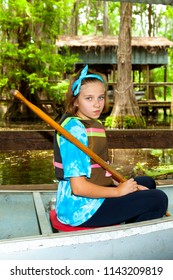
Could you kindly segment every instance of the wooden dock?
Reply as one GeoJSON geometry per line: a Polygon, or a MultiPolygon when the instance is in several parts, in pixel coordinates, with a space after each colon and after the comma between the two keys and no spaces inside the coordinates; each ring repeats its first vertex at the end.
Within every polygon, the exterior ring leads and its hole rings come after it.
{"type": "MultiPolygon", "coordinates": [[[[169,110],[169,114],[173,114],[173,110],[172,105],[170,101],[159,101],[150,99],[148,100],[139,100],[137,101],[140,109],[141,109],[142,113],[142,115],[157,114],[159,109],[163,109],[165,115],[167,109],[169,110]]],[[[110,108],[112,108],[114,104],[112,101],[109,104],[110,108]]]]}
{"type": "Polygon", "coordinates": [[[165,101],[149,100],[139,100],[138,103],[140,109],[142,110],[142,114],[147,115],[153,113],[151,114],[156,114],[158,111],[158,109],[163,109],[163,110],[166,115],[166,110],[168,109],[170,110],[170,114],[172,113],[171,102],[169,101],[165,101]]]}
{"type": "Polygon", "coordinates": [[[169,109],[171,105],[171,102],[169,101],[165,101],[149,100],[140,100],[138,101],[139,107],[147,107],[162,108],[167,108],[169,109]]]}
{"type": "MultiPolygon", "coordinates": [[[[171,115],[171,112],[173,115],[173,110],[172,105],[170,101],[161,101],[150,99],[147,100],[137,100],[139,107],[141,110],[143,115],[147,115],[153,113],[151,114],[156,114],[158,110],[159,109],[163,109],[163,110],[165,113],[168,108],[169,110],[171,115]]],[[[40,100],[39,103],[43,105],[50,105],[56,112],[56,108],[60,108],[61,105],[56,104],[56,102],[52,100],[40,100]]],[[[4,100],[0,99],[0,103],[3,104],[9,104],[13,102],[21,102],[18,100],[4,100]]],[[[110,108],[112,108],[114,104],[112,100],[114,99],[111,99],[109,103],[110,108]]]]}

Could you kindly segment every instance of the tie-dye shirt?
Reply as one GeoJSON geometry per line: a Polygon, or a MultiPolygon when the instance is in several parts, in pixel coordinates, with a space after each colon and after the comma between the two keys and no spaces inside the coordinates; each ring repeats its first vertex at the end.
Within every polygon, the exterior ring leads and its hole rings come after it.
{"type": "MultiPolygon", "coordinates": [[[[70,178],[72,177],[85,176],[90,178],[91,172],[90,161],[90,157],[61,135],[60,140],[60,149],[64,171],[64,176],[65,180],[59,181],[58,186],[56,201],[56,211],[58,218],[62,223],[67,224],[74,226],[78,226],[86,221],[96,212],[103,202],[105,198],[94,199],[96,198],[87,198],[73,195],[70,183],[70,178]]],[[[78,119],[73,118],[63,127],[68,131],[81,142],[88,147],[88,139],[85,127],[78,119]]]]}

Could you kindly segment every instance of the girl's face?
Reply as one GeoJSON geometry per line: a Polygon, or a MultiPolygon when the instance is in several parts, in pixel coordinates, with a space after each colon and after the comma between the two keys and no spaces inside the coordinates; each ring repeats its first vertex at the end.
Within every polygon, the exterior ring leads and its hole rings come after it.
{"type": "Polygon", "coordinates": [[[78,107],[77,116],[78,116],[82,119],[95,119],[99,118],[104,108],[105,102],[105,92],[104,85],[101,81],[97,80],[93,82],[89,82],[81,86],[80,92],[77,99],[76,100],[74,105],[78,107]]]}

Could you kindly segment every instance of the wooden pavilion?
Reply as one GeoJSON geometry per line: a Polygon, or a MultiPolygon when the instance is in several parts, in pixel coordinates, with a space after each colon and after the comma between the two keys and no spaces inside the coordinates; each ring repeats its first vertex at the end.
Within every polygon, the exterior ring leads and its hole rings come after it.
{"type": "MultiPolygon", "coordinates": [[[[60,36],[56,42],[57,48],[63,52],[63,48],[69,47],[71,54],[78,54],[79,58],[77,65],[85,64],[87,63],[91,65],[99,66],[103,65],[105,68],[106,64],[110,69],[117,65],[117,55],[118,41],[118,37],[112,36],[83,35],[81,36],[60,36]]],[[[173,42],[163,37],[132,37],[132,69],[138,69],[145,65],[148,65],[150,69],[163,65],[167,65],[168,61],[168,48],[173,47],[173,42]]]]}
{"type": "MultiPolygon", "coordinates": [[[[57,48],[58,46],[58,51],[65,54],[65,47],[69,49],[71,54],[78,54],[79,60],[76,66],[77,70],[85,64],[89,64],[89,66],[95,69],[104,73],[108,78],[109,83],[109,75],[112,75],[111,79],[115,84],[116,80],[117,60],[118,37],[112,36],[92,36],[84,35],[82,36],[60,36],[56,42],[57,48]]],[[[166,83],[166,73],[168,61],[168,48],[173,47],[173,42],[163,37],[132,37],[132,71],[139,71],[139,82],[138,89],[140,84],[140,79],[141,73],[145,71],[146,83],[150,83],[150,70],[159,67],[164,66],[164,79],[162,82],[166,83]]],[[[145,87],[147,99],[151,98],[150,97],[149,92],[149,84],[145,87]]]]}

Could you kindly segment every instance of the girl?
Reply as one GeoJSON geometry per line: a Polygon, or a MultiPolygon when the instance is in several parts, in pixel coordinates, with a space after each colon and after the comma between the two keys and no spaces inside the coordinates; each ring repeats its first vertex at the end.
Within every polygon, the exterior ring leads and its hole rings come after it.
{"type": "MultiPolygon", "coordinates": [[[[132,178],[122,183],[118,183],[100,166],[94,162],[83,152],[73,144],[62,136],[57,133],[54,143],[54,163],[56,175],[59,181],[56,202],[56,212],[59,222],[73,226],[93,227],[106,226],[122,223],[136,222],[159,218],[165,214],[168,204],[168,199],[165,193],[156,189],[155,181],[151,177],[144,176],[132,178]]],[[[87,64],[73,79],[68,89],[66,104],[66,113],[61,121],[62,126],[80,141],[91,149],[102,158],[108,162],[108,149],[104,127],[98,119],[105,108],[106,104],[106,90],[105,81],[102,75],[88,70],[87,64]]]]}

